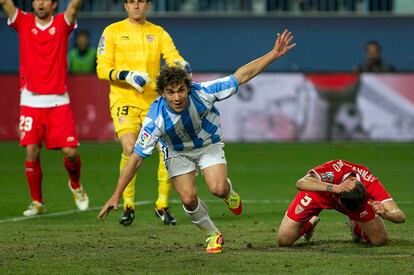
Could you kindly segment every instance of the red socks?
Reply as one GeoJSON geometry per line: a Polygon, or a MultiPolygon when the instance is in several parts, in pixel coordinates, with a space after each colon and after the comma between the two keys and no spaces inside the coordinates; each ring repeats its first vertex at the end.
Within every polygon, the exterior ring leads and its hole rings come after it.
{"type": "Polygon", "coordinates": [[[32,199],[32,201],[43,202],[42,195],[42,191],[41,187],[42,181],[42,172],[41,165],[39,160],[33,162],[27,161],[26,160],[24,164],[25,166],[25,172],[30,192],[32,199]]]}
{"type": "Polygon", "coordinates": [[[300,231],[299,234],[299,236],[303,236],[303,235],[312,231],[314,227],[313,223],[312,223],[309,221],[306,222],[306,223],[300,231]]]}
{"type": "Polygon", "coordinates": [[[364,242],[370,243],[370,241],[368,237],[362,230],[358,224],[355,224],[355,225],[353,229],[354,234],[360,238],[361,238],[361,241],[364,242]]]}
{"type": "Polygon", "coordinates": [[[64,159],[64,165],[69,175],[70,179],[70,184],[72,189],[76,189],[80,188],[80,178],[81,164],[81,160],[79,155],[78,155],[73,163],[69,159],[65,158],[64,159]]]}

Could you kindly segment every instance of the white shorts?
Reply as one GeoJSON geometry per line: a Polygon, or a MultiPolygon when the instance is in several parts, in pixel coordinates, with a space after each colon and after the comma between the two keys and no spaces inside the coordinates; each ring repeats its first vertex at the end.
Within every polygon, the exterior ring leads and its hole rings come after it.
{"type": "Polygon", "coordinates": [[[170,151],[170,150],[165,151],[165,148],[163,148],[164,158],[164,162],[166,166],[168,172],[169,178],[189,173],[196,170],[197,166],[202,170],[208,167],[218,164],[227,164],[223,148],[225,143],[217,143],[215,144],[211,144],[205,147],[191,151],[183,152],[170,151]]]}

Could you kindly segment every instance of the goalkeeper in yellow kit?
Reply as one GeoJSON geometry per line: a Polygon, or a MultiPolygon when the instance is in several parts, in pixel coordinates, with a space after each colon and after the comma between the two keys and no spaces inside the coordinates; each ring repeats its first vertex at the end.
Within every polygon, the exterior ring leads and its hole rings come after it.
{"type": "MultiPolygon", "coordinates": [[[[151,0],[125,0],[124,7],[128,15],[126,19],[112,24],[105,28],[100,40],[97,51],[97,72],[99,79],[110,80],[110,109],[115,130],[122,146],[122,152],[120,164],[120,170],[124,168],[132,152],[144,119],[153,100],[158,96],[155,89],[155,79],[160,69],[161,54],[167,65],[181,67],[192,73],[189,65],[180,55],[168,33],[161,27],[146,21],[146,13],[151,5],[151,0]]],[[[168,199],[171,187],[161,153],[158,168],[159,193],[155,211],[156,215],[166,224],[176,225],[176,221],[168,209],[168,199]]],[[[124,212],[120,220],[121,225],[128,226],[133,222],[135,215],[135,184],[136,178],[134,177],[123,192],[124,212]]]]}

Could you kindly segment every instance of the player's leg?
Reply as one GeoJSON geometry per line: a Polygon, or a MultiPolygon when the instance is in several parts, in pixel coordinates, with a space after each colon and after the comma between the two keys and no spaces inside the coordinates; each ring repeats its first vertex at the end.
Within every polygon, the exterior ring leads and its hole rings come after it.
{"type": "Polygon", "coordinates": [[[89,208],[89,198],[87,194],[84,190],[80,182],[81,168],[81,160],[80,156],[76,147],[63,147],[62,150],[64,157],[64,166],[69,176],[69,180],[68,185],[73,195],[75,203],[79,210],[84,211],[89,208]]]}
{"type": "MultiPolygon", "coordinates": [[[[115,131],[117,136],[120,140],[122,148],[122,152],[119,167],[120,171],[124,168],[129,159],[129,156],[132,154],[136,140],[142,124],[142,120],[141,115],[143,111],[138,108],[130,106],[123,102],[117,102],[111,106],[111,114],[115,131]]],[[[135,217],[135,194],[136,176],[134,176],[127,186],[123,193],[123,205],[124,211],[122,216],[119,221],[122,225],[126,226],[131,225],[135,217]]]]}
{"type": "Polygon", "coordinates": [[[213,144],[204,149],[198,161],[199,165],[203,172],[207,186],[212,194],[218,197],[223,198],[228,208],[236,215],[240,215],[242,211],[242,202],[240,197],[233,189],[232,183],[228,178],[227,169],[227,165],[224,152],[222,148],[224,146],[221,144],[213,144]]]}
{"type": "Polygon", "coordinates": [[[40,145],[41,147],[44,132],[44,128],[42,124],[42,109],[20,106],[20,121],[19,125],[20,137],[20,146],[24,146],[26,149],[25,164],[24,162],[25,169],[25,173],[32,201],[28,208],[22,213],[26,216],[32,216],[42,214],[45,210],[42,194],[42,170],[40,160],[40,145]]]}
{"type": "Polygon", "coordinates": [[[368,239],[367,241],[372,244],[377,246],[386,245],[388,241],[387,232],[385,225],[382,218],[378,216],[375,217],[375,218],[367,222],[360,222],[358,223],[362,231],[366,235],[368,239]]]}
{"type": "Polygon", "coordinates": [[[59,106],[45,109],[46,114],[45,117],[45,125],[46,129],[45,138],[46,148],[51,149],[61,149],[64,157],[64,166],[69,176],[68,185],[73,195],[76,206],[82,211],[88,210],[89,205],[89,199],[87,195],[84,191],[80,183],[81,167],[81,159],[77,149],[79,142],[76,132],[74,118],[72,110],[69,104],[59,106]]]}
{"type": "Polygon", "coordinates": [[[302,235],[305,240],[309,241],[313,234],[315,228],[319,221],[319,215],[321,210],[319,203],[317,202],[319,194],[316,192],[298,192],[294,199],[290,204],[285,214],[278,231],[276,240],[279,246],[292,246],[302,235]]]}
{"type": "MultiPolygon", "coordinates": [[[[124,212],[119,222],[125,226],[131,225],[135,217],[135,194],[136,176],[135,174],[125,189],[123,193],[123,206],[124,212]]],[[[118,133],[118,134],[122,147],[122,152],[121,159],[119,167],[121,172],[126,165],[129,159],[129,157],[132,153],[137,138],[137,134],[131,130],[126,129],[118,133]]]]}
{"type": "Polygon", "coordinates": [[[289,246],[293,245],[296,241],[303,233],[303,229],[306,223],[307,222],[299,222],[295,221],[290,218],[289,218],[286,213],[282,221],[277,234],[277,242],[279,246],[289,246]]]}
{"type": "Polygon", "coordinates": [[[162,222],[166,225],[176,225],[176,220],[168,207],[168,201],[171,188],[171,184],[169,178],[168,173],[163,160],[163,154],[160,149],[159,154],[158,177],[158,198],[155,204],[156,204],[155,212],[156,216],[160,218],[162,222]]]}
{"type": "Polygon", "coordinates": [[[191,221],[194,224],[203,231],[209,236],[207,239],[208,244],[206,250],[207,253],[219,253],[222,251],[222,247],[224,243],[223,238],[218,228],[215,226],[208,213],[208,209],[205,203],[197,196],[195,186],[195,171],[185,174],[176,176],[171,179],[172,183],[182,202],[184,211],[191,221]]]}

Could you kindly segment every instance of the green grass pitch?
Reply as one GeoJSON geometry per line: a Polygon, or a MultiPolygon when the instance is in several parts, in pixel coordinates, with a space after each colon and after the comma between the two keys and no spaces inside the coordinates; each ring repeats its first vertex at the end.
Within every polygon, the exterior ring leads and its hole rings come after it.
{"type": "Polygon", "coordinates": [[[168,273],[186,274],[203,273],[232,273],[271,274],[275,273],[328,274],[359,273],[378,274],[414,274],[414,143],[341,143],[325,144],[315,143],[299,144],[295,143],[271,144],[227,144],[225,148],[229,167],[229,174],[236,190],[244,199],[244,213],[240,216],[233,216],[221,200],[208,193],[202,177],[197,176],[197,189],[201,198],[207,202],[211,218],[224,234],[225,244],[223,253],[218,255],[208,255],[204,252],[206,236],[187,220],[173,190],[171,196],[172,202],[170,206],[178,221],[177,227],[164,226],[154,215],[153,204],[157,194],[156,173],[157,156],[146,160],[138,175],[137,196],[136,218],[132,226],[124,228],[117,223],[122,211],[112,212],[104,222],[96,220],[99,208],[113,192],[117,180],[120,145],[113,143],[83,143],[80,147],[83,165],[82,182],[89,195],[92,210],[82,213],[76,211],[67,183],[67,176],[63,166],[61,152],[42,151],[42,158],[44,178],[43,189],[47,212],[44,216],[32,219],[19,219],[30,201],[23,168],[24,150],[15,143],[0,143],[0,274],[51,274],[168,273]],[[293,248],[279,248],[275,242],[276,231],[289,202],[295,194],[295,181],[309,169],[321,163],[336,158],[341,158],[366,165],[385,185],[407,216],[407,223],[398,225],[386,222],[390,239],[389,245],[385,247],[373,247],[352,243],[345,223],[346,217],[334,211],[322,211],[321,220],[310,243],[298,242],[293,248]]]}

